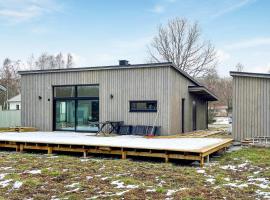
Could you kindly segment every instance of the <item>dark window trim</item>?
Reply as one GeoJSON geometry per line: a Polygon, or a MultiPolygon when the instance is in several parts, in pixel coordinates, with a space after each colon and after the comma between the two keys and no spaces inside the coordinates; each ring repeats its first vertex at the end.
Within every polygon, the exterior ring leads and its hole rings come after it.
{"type": "Polygon", "coordinates": [[[130,101],[129,102],[129,112],[157,112],[157,107],[158,105],[157,100],[132,100],[130,101]],[[152,110],[143,109],[139,110],[134,110],[131,108],[131,104],[133,103],[155,103],[156,105],[156,109],[152,110]]]}
{"type": "Polygon", "coordinates": [[[99,97],[78,97],[77,94],[77,86],[101,86],[98,84],[78,84],[74,85],[52,85],[53,104],[53,131],[63,131],[63,132],[67,131],[74,132],[91,133],[96,133],[96,131],[89,131],[77,130],[77,104],[79,100],[99,100],[99,97]],[[65,130],[57,129],[56,126],[56,116],[55,109],[57,100],[58,101],[74,101],[75,105],[75,126],[73,130],[65,130]],[[75,97],[55,97],[54,94],[54,88],[56,87],[75,87],[75,97]]]}
{"type": "Polygon", "coordinates": [[[93,100],[97,100],[100,98],[98,97],[89,97],[85,96],[81,97],[78,97],[78,93],[77,90],[78,86],[98,86],[98,87],[101,85],[97,84],[77,84],[73,85],[54,85],[52,86],[53,92],[53,99],[62,100],[66,99],[73,100],[78,99],[93,100]],[[55,97],[54,94],[55,88],[59,87],[57,88],[66,87],[74,87],[75,89],[75,96],[73,97],[55,97]]]}

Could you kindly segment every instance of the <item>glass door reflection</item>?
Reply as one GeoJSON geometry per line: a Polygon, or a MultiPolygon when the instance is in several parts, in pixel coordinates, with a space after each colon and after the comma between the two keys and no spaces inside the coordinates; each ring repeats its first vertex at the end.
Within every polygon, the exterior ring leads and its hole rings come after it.
{"type": "Polygon", "coordinates": [[[94,125],[90,125],[90,122],[98,122],[99,120],[99,101],[97,100],[78,100],[77,103],[77,112],[76,131],[83,131],[94,132],[98,131],[98,127],[94,125]]]}

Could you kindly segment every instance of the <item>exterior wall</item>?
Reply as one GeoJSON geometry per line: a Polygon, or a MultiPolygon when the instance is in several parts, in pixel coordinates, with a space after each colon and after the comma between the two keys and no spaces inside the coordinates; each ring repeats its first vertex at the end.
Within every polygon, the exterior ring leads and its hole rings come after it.
{"type": "Polygon", "coordinates": [[[179,75],[175,70],[175,69],[170,68],[170,88],[169,92],[170,102],[169,107],[170,113],[169,120],[170,134],[174,134],[181,133],[182,131],[182,98],[185,98],[185,102],[184,125],[184,132],[188,132],[193,130],[192,125],[192,100],[196,101],[197,107],[197,130],[203,129],[207,128],[206,122],[207,106],[207,102],[198,98],[198,97],[193,95],[188,92],[188,86],[194,86],[194,83],[184,77],[179,75]]]}
{"type": "Polygon", "coordinates": [[[9,107],[9,110],[17,110],[17,105],[19,105],[19,109],[21,109],[21,102],[10,102],[8,103],[9,107]]]}
{"type": "Polygon", "coordinates": [[[270,136],[270,79],[264,78],[234,76],[233,79],[233,129],[232,133],[235,140],[240,140],[246,138],[250,138],[256,136],[270,136]]]}
{"type": "Polygon", "coordinates": [[[162,126],[161,133],[166,135],[169,134],[169,83],[169,67],[158,67],[156,68],[119,69],[111,69],[95,71],[67,72],[62,72],[38,74],[26,74],[21,76],[22,92],[22,126],[32,126],[44,131],[52,131],[53,127],[53,105],[52,86],[55,85],[92,84],[99,84],[100,116],[100,121],[113,120],[119,120],[124,121],[125,124],[136,125],[153,125],[153,124],[158,113],[129,113],[129,100],[157,100],[159,112],[156,125],[162,126]],[[110,94],[113,94],[114,98],[110,100],[110,94]],[[42,100],[39,100],[38,96],[42,96],[42,100]]]}

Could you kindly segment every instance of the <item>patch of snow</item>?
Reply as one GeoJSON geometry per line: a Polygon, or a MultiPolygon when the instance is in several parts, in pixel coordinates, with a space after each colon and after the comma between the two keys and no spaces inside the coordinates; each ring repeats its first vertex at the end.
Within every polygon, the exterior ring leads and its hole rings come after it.
{"type": "Polygon", "coordinates": [[[208,182],[212,184],[216,183],[215,182],[215,179],[213,178],[209,178],[205,180],[207,181],[205,182],[208,182]]]}
{"type": "Polygon", "coordinates": [[[77,187],[81,184],[77,183],[73,183],[69,185],[64,186],[67,188],[72,188],[77,187]]]}
{"type": "Polygon", "coordinates": [[[66,193],[69,193],[76,192],[80,190],[80,188],[75,188],[75,189],[68,191],[64,192],[66,193]]]}
{"type": "Polygon", "coordinates": [[[101,180],[106,180],[110,178],[111,177],[105,177],[101,178],[101,180]]]}
{"type": "MultiPolygon", "coordinates": [[[[131,191],[130,190],[126,190],[124,191],[115,193],[115,195],[120,196],[126,193],[127,192],[131,191]]],[[[112,194],[111,196],[113,196],[112,194]]]]}
{"type": "Polygon", "coordinates": [[[90,179],[93,179],[93,177],[91,176],[86,176],[86,178],[89,182],[90,179]]]}
{"type": "Polygon", "coordinates": [[[82,162],[87,162],[91,160],[89,159],[84,158],[79,160],[82,162]]]}
{"type": "Polygon", "coordinates": [[[236,171],[237,170],[236,166],[232,165],[223,165],[225,166],[220,166],[221,169],[226,170],[231,170],[236,171]]]}
{"type": "Polygon", "coordinates": [[[112,181],[111,183],[112,185],[116,185],[116,188],[120,188],[118,189],[123,188],[125,188],[132,189],[140,187],[137,185],[124,185],[124,182],[117,180],[116,181],[112,181]]]}
{"type": "Polygon", "coordinates": [[[224,186],[228,186],[232,187],[241,188],[248,187],[248,184],[242,184],[230,183],[226,183],[228,184],[223,184],[224,186]]]}
{"type": "Polygon", "coordinates": [[[18,181],[16,181],[13,185],[13,189],[18,189],[24,184],[22,182],[18,181]]]}
{"type": "Polygon", "coordinates": [[[0,180],[3,180],[4,178],[8,173],[2,173],[4,174],[0,174],[0,180]]]}
{"type": "Polygon", "coordinates": [[[156,189],[147,189],[146,192],[156,192],[156,189]]]}
{"type": "Polygon", "coordinates": [[[0,169],[3,170],[8,170],[13,168],[11,167],[1,167],[0,169]]]}
{"type": "Polygon", "coordinates": [[[227,177],[223,179],[226,181],[230,181],[230,178],[227,177]]]}
{"type": "Polygon", "coordinates": [[[205,170],[200,169],[196,171],[198,172],[196,173],[199,173],[204,174],[205,172],[205,170]]]}
{"type": "Polygon", "coordinates": [[[37,170],[39,169],[35,170],[29,170],[24,172],[24,173],[33,174],[41,174],[41,170],[37,170]]]}
{"type": "Polygon", "coordinates": [[[167,192],[166,196],[170,196],[179,191],[180,190],[175,190],[169,189],[167,192]]]}
{"type": "Polygon", "coordinates": [[[256,171],[252,173],[256,175],[262,172],[260,171],[256,171]]]}
{"type": "Polygon", "coordinates": [[[3,188],[7,187],[12,180],[13,179],[7,179],[9,180],[5,180],[0,182],[0,186],[3,188]]]}
{"type": "Polygon", "coordinates": [[[265,199],[270,199],[270,192],[264,192],[260,190],[257,190],[256,193],[257,195],[263,197],[265,199]]]}

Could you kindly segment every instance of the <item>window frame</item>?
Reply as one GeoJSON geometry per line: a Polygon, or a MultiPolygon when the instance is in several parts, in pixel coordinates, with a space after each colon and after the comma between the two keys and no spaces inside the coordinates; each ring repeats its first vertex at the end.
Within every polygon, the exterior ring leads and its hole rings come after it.
{"type": "Polygon", "coordinates": [[[157,100],[130,100],[129,103],[129,112],[136,112],[134,113],[139,112],[147,112],[151,113],[153,112],[157,112],[158,107],[158,103],[157,100]],[[156,107],[156,109],[148,110],[150,109],[138,109],[134,110],[131,105],[134,103],[155,103],[156,107]]]}
{"type": "Polygon", "coordinates": [[[52,88],[53,96],[53,100],[66,100],[64,99],[70,100],[74,100],[79,99],[84,100],[82,99],[89,100],[99,100],[100,90],[100,85],[98,84],[76,84],[74,85],[53,85],[52,88]],[[97,86],[99,89],[99,93],[98,97],[86,97],[88,96],[82,97],[78,96],[78,92],[77,90],[78,86],[97,86]],[[75,89],[75,96],[73,97],[56,97],[54,92],[55,88],[60,88],[63,87],[74,87],[75,89]]]}

